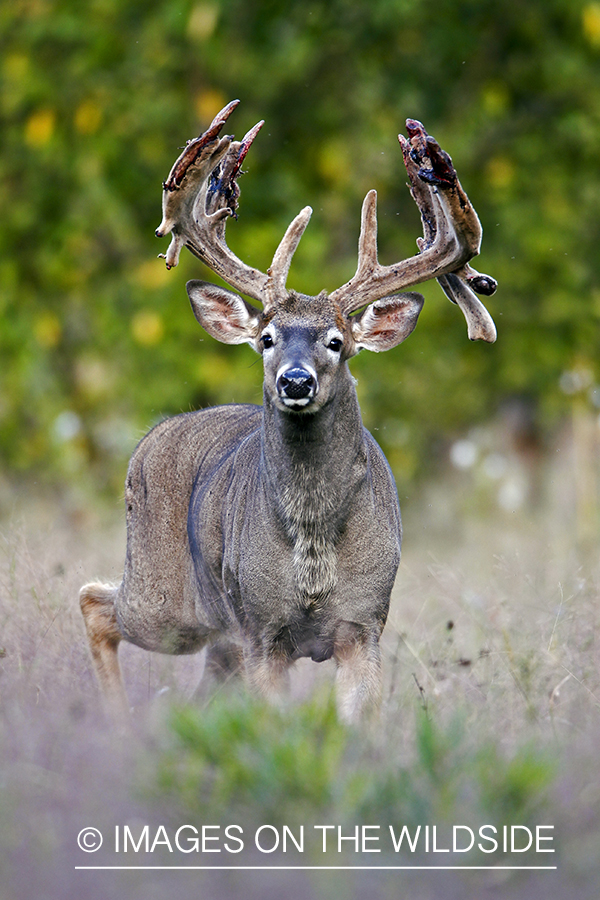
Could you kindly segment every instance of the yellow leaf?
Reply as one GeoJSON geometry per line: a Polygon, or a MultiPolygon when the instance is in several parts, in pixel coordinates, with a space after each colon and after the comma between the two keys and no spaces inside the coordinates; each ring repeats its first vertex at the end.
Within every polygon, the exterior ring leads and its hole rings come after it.
{"type": "Polygon", "coordinates": [[[590,44],[594,47],[600,48],[600,3],[590,3],[582,9],[582,23],[584,35],[590,44]]]}
{"type": "Polygon", "coordinates": [[[511,160],[503,156],[496,156],[489,160],[486,169],[487,177],[491,185],[495,188],[503,189],[509,187],[514,178],[515,172],[514,165],[511,160]]]}
{"type": "Polygon", "coordinates": [[[80,104],[75,112],[74,123],[77,130],[82,134],[92,134],[97,131],[101,123],[102,117],[102,111],[99,105],[93,100],[86,100],[80,104]]]}
{"type": "Polygon", "coordinates": [[[209,88],[202,91],[197,94],[195,100],[195,110],[198,117],[203,126],[208,125],[219,111],[225,106],[227,101],[223,93],[216,89],[209,88]]]}
{"type": "Polygon", "coordinates": [[[214,32],[217,23],[219,10],[217,5],[212,3],[200,3],[193,8],[188,22],[188,33],[191,38],[200,41],[204,41],[211,37],[214,32]]]}
{"type": "Polygon", "coordinates": [[[47,312],[40,315],[34,323],[33,329],[35,337],[40,346],[49,349],[54,348],[59,342],[62,332],[61,324],[58,318],[54,313],[47,312]]]}
{"type": "Polygon", "coordinates": [[[25,131],[25,140],[30,146],[37,147],[46,145],[50,140],[54,132],[56,120],[56,114],[54,110],[48,108],[39,110],[32,114],[26,122],[25,131]]]}
{"type": "Polygon", "coordinates": [[[162,319],[158,313],[151,310],[141,310],[133,316],[131,323],[131,330],[135,341],[142,346],[151,346],[157,344],[163,336],[164,332],[164,327],[162,319]]]}
{"type": "Polygon", "coordinates": [[[166,267],[163,260],[157,259],[144,261],[134,272],[134,278],[137,284],[147,290],[150,290],[162,287],[169,281],[170,273],[166,267]]]}

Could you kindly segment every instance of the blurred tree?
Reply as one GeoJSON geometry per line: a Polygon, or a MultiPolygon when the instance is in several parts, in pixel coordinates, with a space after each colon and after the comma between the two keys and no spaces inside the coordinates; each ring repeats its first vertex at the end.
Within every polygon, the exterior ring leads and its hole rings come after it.
{"type": "Polygon", "coordinates": [[[16,0],[0,8],[0,355],[0,454],[8,466],[60,479],[93,469],[99,485],[122,483],[124,463],[138,435],[164,415],[215,402],[260,401],[261,365],[249,348],[223,348],[198,330],[185,299],[184,281],[204,274],[191,256],[170,274],[155,256],[164,249],[152,235],[160,219],[160,186],[185,139],[195,136],[227,100],[238,96],[243,101],[230,123],[238,137],[261,117],[267,122],[247,160],[239,222],[230,222],[228,240],[239,255],[264,270],[287,223],[308,202],[316,211],[294,262],[289,284],[309,293],[341,284],[354,272],[361,197],[376,186],[380,197],[380,256],[385,263],[414,253],[419,218],[407,191],[396,138],[406,116],[418,117],[450,153],[485,228],[481,268],[499,279],[499,293],[488,303],[500,330],[495,346],[468,343],[462,318],[434,285],[425,287],[427,302],[417,332],[405,345],[374,360],[364,353],[354,362],[365,419],[387,451],[401,485],[416,476],[440,440],[492,415],[506,397],[521,396],[533,405],[540,429],[551,429],[573,402],[564,373],[587,372],[582,390],[596,399],[600,293],[596,247],[600,221],[600,3],[583,0],[440,0],[434,5],[423,0],[313,0],[16,0]]]}

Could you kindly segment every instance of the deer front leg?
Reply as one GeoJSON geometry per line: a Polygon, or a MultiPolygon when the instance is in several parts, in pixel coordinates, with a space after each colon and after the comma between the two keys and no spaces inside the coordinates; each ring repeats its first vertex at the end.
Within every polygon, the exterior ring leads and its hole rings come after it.
{"type": "Polygon", "coordinates": [[[290,659],[284,655],[261,647],[245,647],[244,652],[244,664],[243,673],[245,682],[252,691],[275,705],[283,705],[289,693],[289,675],[290,659]]]}
{"type": "Polygon", "coordinates": [[[353,724],[376,712],[380,704],[382,691],[381,658],[378,637],[355,626],[356,631],[352,636],[336,640],[334,656],[337,665],[336,682],[336,703],[340,720],[349,724],[353,724]]]}
{"type": "Polygon", "coordinates": [[[118,588],[100,583],[90,583],[81,588],[79,596],[81,610],[84,618],[89,645],[95,672],[107,711],[111,717],[121,721],[127,718],[129,709],[118,659],[118,646],[122,638],[117,625],[114,603],[118,588]]]}

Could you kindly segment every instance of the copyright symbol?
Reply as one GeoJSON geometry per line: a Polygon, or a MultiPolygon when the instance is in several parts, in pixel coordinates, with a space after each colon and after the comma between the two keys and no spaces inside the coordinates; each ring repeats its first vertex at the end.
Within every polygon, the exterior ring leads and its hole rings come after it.
{"type": "Polygon", "coordinates": [[[77,842],[80,849],[86,852],[94,852],[100,849],[103,841],[103,837],[101,833],[98,829],[92,827],[88,827],[81,830],[77,837],[77,842]]]}

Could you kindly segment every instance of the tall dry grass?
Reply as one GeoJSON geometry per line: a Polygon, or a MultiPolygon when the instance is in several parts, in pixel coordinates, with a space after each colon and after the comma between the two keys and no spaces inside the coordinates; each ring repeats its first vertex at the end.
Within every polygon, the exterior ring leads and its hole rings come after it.
{"type": "MultiPolygon", "coordinates": [[[[380,723],[359,734],[336,725],[329,700],[332,666],[299,665],[290,711],[270,711],[242,693],[224,691],[210,700],[193,696],[203,665],[197,658],[168,659],[123,646],[121,657],[135,720],[130,734],[116,732],[103,720],[76,599],[80,584],[92,578],[119,579],[125,537],[121,510],[36,495],[4,494],[0,550],[0,900],[40,898],[265,897],[322,897],[501,898],[597,898],[600,887],[600,714],[599,559],[589,529],[579,530],[572,455],[567,441],[553,457],[540,458],[540,488],[510,509],[497,503],[500,479],[481,480],[476,468],[451,472],[404,504],[404,554],[384,642],[385,694],[380,723]],[[554,825],[557,871],[547,872],[261,872],[77,871],[74,866],[116,857],[84,855],[75,844],[79,830],[92,824],[108,835],[125,822],[138,834],[143,824],[225,824],[245,815],[247,822],[331,822],[375,824],[540,823],[554,825]]],[[[274,864],[287,860],[249,852],[215,862],[274,864]]],[[[385,855],[374,860],[379,864],[431,863],[431,857],[385,855]]],[[[335,864],[341,857],[311,853],[296,863],[335,864]]],[[[151,859],[128,858],[132,863],[172,861],[168,851],[151,859]]]]}

